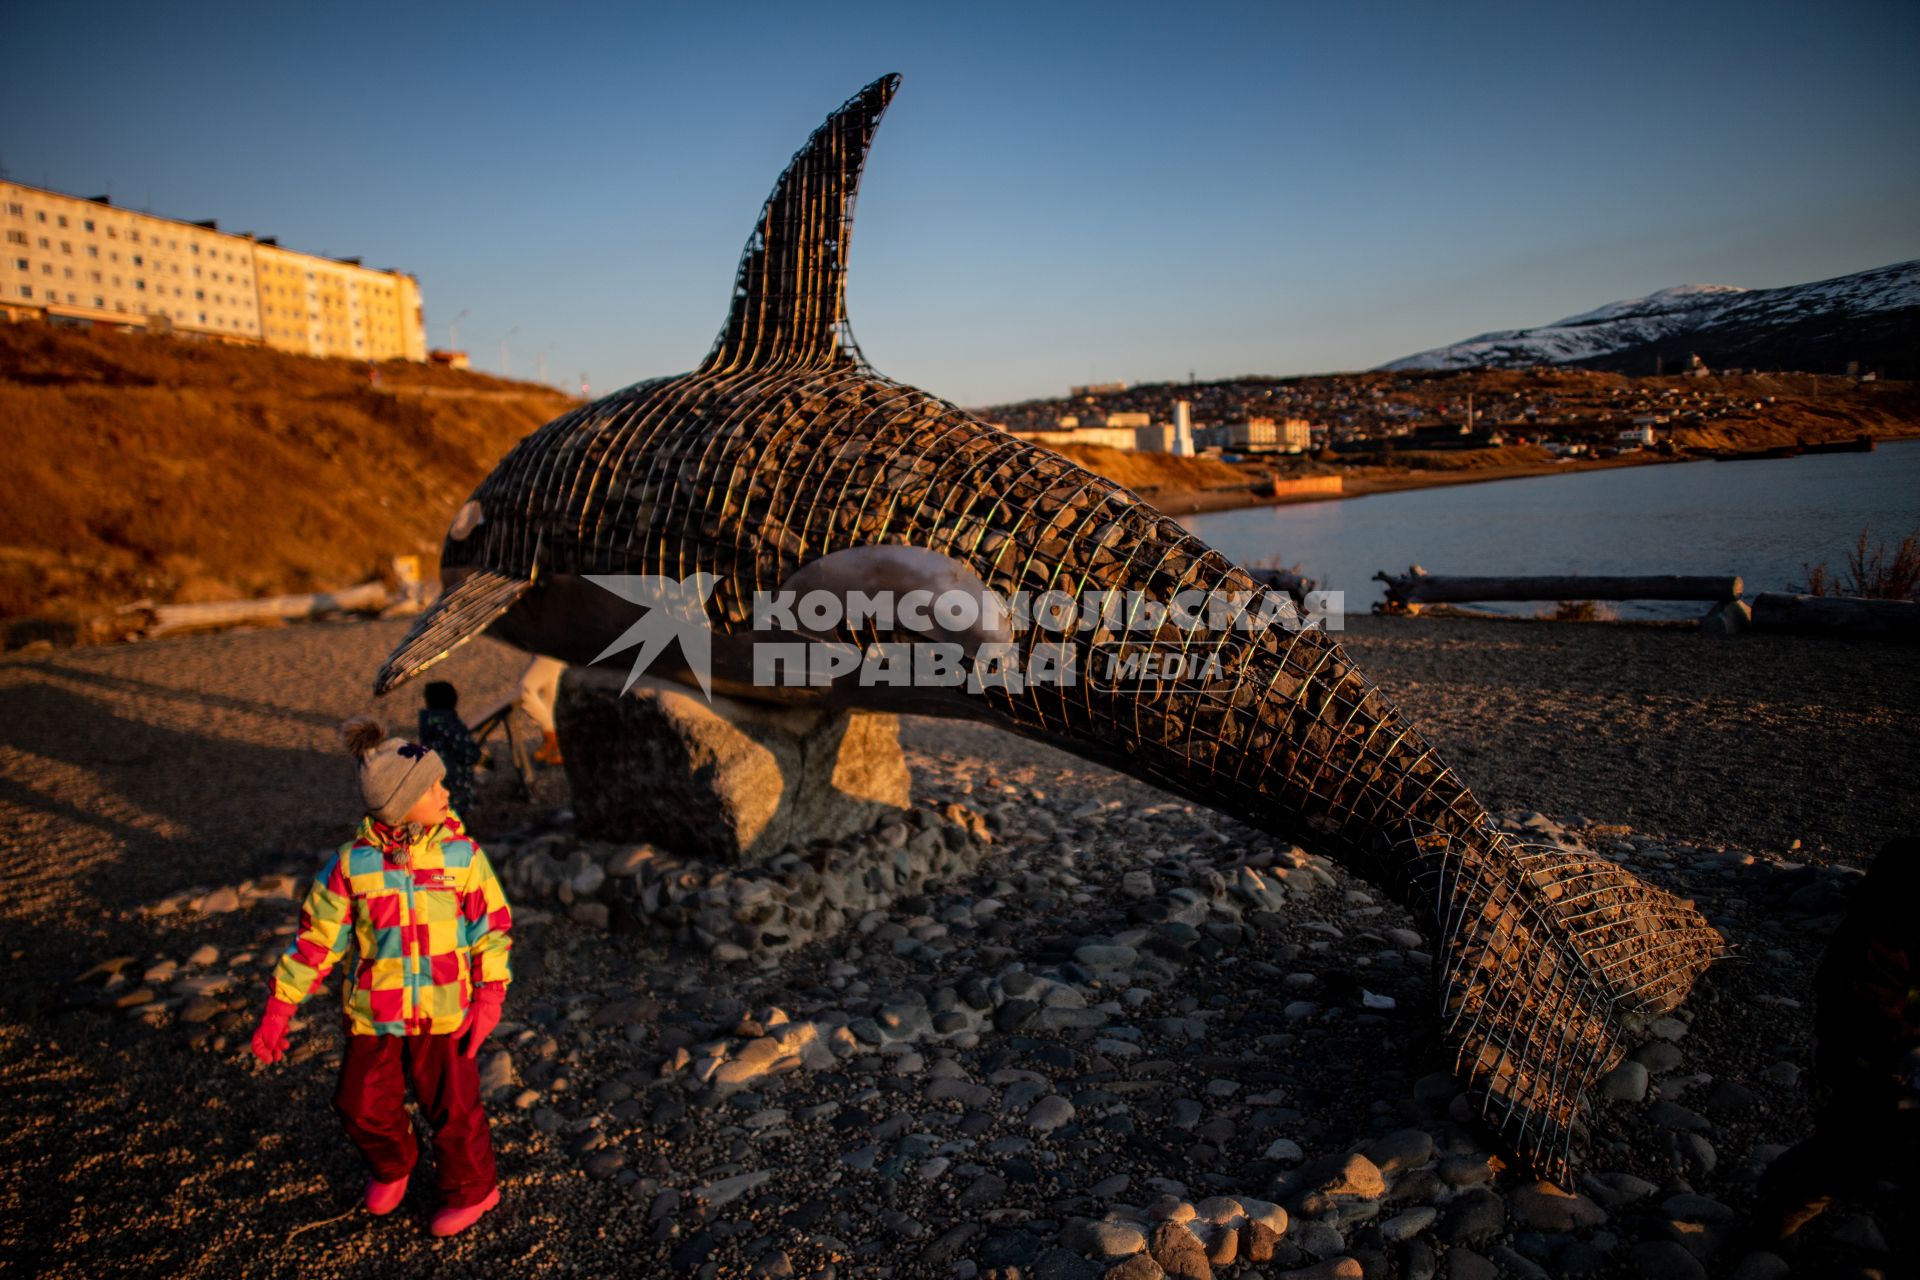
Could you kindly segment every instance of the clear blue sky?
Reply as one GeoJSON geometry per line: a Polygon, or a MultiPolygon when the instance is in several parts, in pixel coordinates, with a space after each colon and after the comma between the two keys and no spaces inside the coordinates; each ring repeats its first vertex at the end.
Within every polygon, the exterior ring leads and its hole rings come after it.
{"type": "Polygon", "coordinates": [[[6,72],[0,76],[0,163],[13,179],[278,237],[284,245],[410,270],[422,279],[431,343],[446,345],[450,320],[480,367],[495,369],[511,329],[511,373],[527,377],[544,351],[551,380],[606,389],[697,364],[722,320],[735,262],[759,205],[788,156],[828,111],[874,76],[898,70],[905,80],[871,153],[854,242],[849,306],[856,334],[879,369],[966,405],[1061,393],[1069,383],[1357,369],[1490,329],[1536,324],[1682,282],[1788,285],[1920,256],[1920,8],[1912,4],[1178,4],[551,6],[51,4],[9,5],[6,72]]]}

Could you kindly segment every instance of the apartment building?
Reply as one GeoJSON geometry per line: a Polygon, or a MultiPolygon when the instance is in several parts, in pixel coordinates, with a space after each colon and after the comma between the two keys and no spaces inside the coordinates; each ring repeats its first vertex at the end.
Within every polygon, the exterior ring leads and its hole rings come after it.
{"type": "Polygon", "coordinates": [[[103,197],[87,199],[0,180],[0,319],[43,319],[51,322],[179,332],[312,355],[364,359],[427,359],[419,283],[408,274],[284,249],[270,238],[224,233],[213,223],[184,222],[115,207],[103,197]]]}
{"type": "Polygon", "coordinates": [[[1250,451],[1304,452],[1312,447],[1312,424],[1306,420],[1290,417],[1278,422],[1271,418],[1253,417],[1245,421],[1227,424],[1220,443],[1229,448],[1250,451]]]}

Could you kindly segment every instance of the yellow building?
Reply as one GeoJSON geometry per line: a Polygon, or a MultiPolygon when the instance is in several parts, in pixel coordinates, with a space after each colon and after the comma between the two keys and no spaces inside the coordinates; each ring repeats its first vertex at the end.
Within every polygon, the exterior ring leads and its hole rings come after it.
{"type": "Polygon", "coordinates": [[[213,223],[187,223],[114,207],[103,198],[85,199],[0,180],[0,249],[0,319],[40,318],[51,322],[180,332],[319,356],[425,361],[426,347],[420,290],[414,276],[280,248],[274,240],[220,232],[213,223]]]}

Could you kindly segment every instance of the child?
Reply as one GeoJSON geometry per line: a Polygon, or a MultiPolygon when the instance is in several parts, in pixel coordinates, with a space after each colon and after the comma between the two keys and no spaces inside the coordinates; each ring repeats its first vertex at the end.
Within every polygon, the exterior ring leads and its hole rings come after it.
{"type": "Polygon", "coordinates": [[[424,688],[425,707],[419,715],[420,742],[438,755],[446,767],[445,785],[453,811],[460,817],[469,816],[474,784],[474,767],[481,755],[480,747],[457,712],[458,692],[452,684],[444,681],[433,681],[424,688]]]}
{"type": "Polygon", "coordinates": [[[362,717],[342,726],[348,749],[359,759],[359,784],[367,812],[354,837],[323,865],[301,909],[299,931],[275,969],[272,992],[251,1048],[261,1062],[276,1063],[286,1050],[289,1018],[354,943],[359,954],[342,991],[349,1037],[333,1104],[372,1171],[364,1199],[372,1214],[387,1214],[400,1204],[418,1155],[405,1104],[407,1082],[431,1123],[440,1205],[430,1224],[433,1235],[448,1236],[465,1229],[499,1202],[488,1123],[480,1099],[475,1058],[480,1045],[497,1025],[509,981],[510,910],[486,855],[448,811],[442,759],[421,745],[389,737],[376,721],[362,717]]]}

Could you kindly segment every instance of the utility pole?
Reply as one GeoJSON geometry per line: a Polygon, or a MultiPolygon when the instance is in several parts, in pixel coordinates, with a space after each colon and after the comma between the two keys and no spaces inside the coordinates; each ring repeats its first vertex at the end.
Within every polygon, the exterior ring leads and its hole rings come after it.
{"type": "Polygon", "coordinates": [[[469,313],[470,308],[463,308],[449,325],[449,349],[458,350],[457,327],[460,320],[465,318],[469,313]]]}

